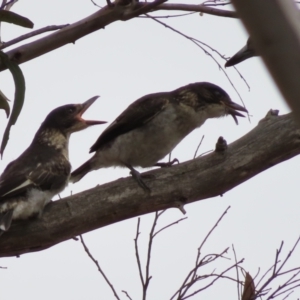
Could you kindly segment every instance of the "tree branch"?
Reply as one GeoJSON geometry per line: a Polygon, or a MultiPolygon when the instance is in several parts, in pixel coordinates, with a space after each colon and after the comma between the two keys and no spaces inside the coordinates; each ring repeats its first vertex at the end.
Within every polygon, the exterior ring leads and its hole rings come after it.
{"type": "MultiPolygon", "coordinates": [[[[218,15],[236,17],[236,12],[225,11],[201,5],[175,4],[163,4],[168,0],[156,0],[152,2],[140,2],[135,5],[123,6],[118,5],[111,7],[106,6],[99,10],[95,13],[79,21],[69,25],[56,32],[32,42],[23,45],[11,50],[6,53],[10,59],[19,64],[21,64],[35,58],[52,51],[70,43],[74,43],[79,39],[87,35],[100,29],[104,29],[108,25],[117,21],[125,21],[153,11],[164,10],[177,10],[201,12],[218,15]]],[[[0,61],[0,71],[6,70],[6,66],[0,61]]]]}
{"type": "Polygon", "coordinates": [[[142,190],[132,178],[123,178],[51,203],[47,206],[42,219],[12,224],[11,229],[0,237],[0,256],[13,256],[45,249],[83,233],[123,220],[140,215],[181,205],[221,195],[259,173],[300,153],[300,131],[290,115],[276,116],[271,111],[252,131],[228,146],[228,149],[223,152],[214,152],[196,159],[168,168],[148,171],[156,177],[145,181],[152,191],[150,195],[142,190]]]}
{"type": "Polygon", "coordinates": [[[66,24],[64,25],[53,25],[47,26],[43,28],[37,29],[39,30],[32,31],[26,34],[20,36],[7,42],[2,42],[0,46],[0,50],[1,50],[8,47],[20,42],[26,39],[28,39],[37,35],[47,32],[61,29],[69,25],[70,24],[66,24]]]}
{"type": "Polygon", "coordinates": [[[167,10],[178,11],[176,10],[184,11],[195,12],[204,13],[217,16],[224,17],[234,18],[238,18],[238,14],[234,11],[224,10],[213,8],[205,5],[199,4],[201,5],[181,4],[166,3],[160,5],[155,9],[153,10],[167,10]]]}

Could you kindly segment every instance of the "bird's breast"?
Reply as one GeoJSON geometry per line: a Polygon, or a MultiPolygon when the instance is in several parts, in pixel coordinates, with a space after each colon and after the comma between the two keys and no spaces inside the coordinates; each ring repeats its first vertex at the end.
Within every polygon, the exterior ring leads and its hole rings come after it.
{"type": "Polygon", "coordinates": [[[130,131],[117,137],[108,145],[97,151],[93,160],[95,168],[115,166],[121,166],[125,163],[135,166],[148,167],[152,166],[171,152],[180,141],[194,129],[202,125],[206,119],[205,115],[199,115],[193,108],[183,105],[169,105],[168,107],[143,126],[130,131]]]}

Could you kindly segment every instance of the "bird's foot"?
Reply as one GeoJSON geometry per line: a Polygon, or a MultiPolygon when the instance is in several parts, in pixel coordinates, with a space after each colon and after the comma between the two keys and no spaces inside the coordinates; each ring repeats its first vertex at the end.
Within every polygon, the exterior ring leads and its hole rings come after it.
{"type": "Polygon", "coordinates": [[[145,190],[146,192],[150,193],[151,191],[149,187],[145,184],[142,178],[142,176],[138,171],[133,168],[132,168],[130,173],[134,179],[135,179],[139,186],[145,190]]]}
{"type": "Polygon", "coordinates": [[[146,185],[142,179],[142,177],[146,177],[144,176],[142,176],[138,171],[134,169],[131,165],[127,164],[124,163],[125,166],[130,169],[131,172],[130,173],[134,179],[135,179],[139,186],[145,190],[145,191],[150,193],[151,192],[150,188],[146,185]]]}
{"type": "Polygon", "coordinates": [[[162,168],[166,167],[170,167],[175,163],[177,162],[179,165],[179,160],[175,158],[175,159],[172,160],[172,161],[165,163],[157,163],[153,166],[163,167],[162,168]]]}

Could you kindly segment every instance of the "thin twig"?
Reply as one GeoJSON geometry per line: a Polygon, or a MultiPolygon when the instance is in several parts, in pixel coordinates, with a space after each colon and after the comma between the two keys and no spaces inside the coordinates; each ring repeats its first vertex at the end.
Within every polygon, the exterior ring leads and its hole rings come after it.
{"type": "Polygon", "coordinates": [[[143,286],[145,285],[144,280],[142,272],[141,264],[140,259],[138,248],[138,237],[140,233],[139,232],[140,222],[140,218],[138,218],[136,234],[136,236],[134,240],[135,248],[136,262],[137,260],[138,267],[140,278],[142,285],[143,286]]]}
{"type": "Polygon", "coordinates": [[[204,135],[203,135],[196,149],[193,159],[195,159],[198,151],[201,145],[204,138],[204,135]]]}
{"type": "Polygon", "coordinates": [[[183,297],[187,292],[190,287],[196,282],[198,278],[197,275],[197,271],[200,267],[209,263],[215,260],[220,257],[223,257],[224,253],[227,253],[228,249],[227,247],[222,253],[218,254],[211,254],[204,256],[200,261],[201,249],[208,238],[213,231],[218,225],[229,209],[230,205],[223,213],[212,228],[205,237],[197,251],[197,254],[194,268],[190,271],[184,280],[181,286],[170,299],[171,300],[175,298],[178,293],[178,299],[184,299],[183,297]]]}
{"type": "Polygon", "coordinates": [[[282,263],[280,267],[278,269],[278,273],[280,272],[283,267],[294,251],[298,244],[300,240],[300,235],[297,240],[292,249],[291,249],[286,257],[286,258],[282,263]]]}
{"type": "Polygon", "coordinates": [[[147,255],[146,267],[145,284],[143,288],[143,300],[147,299],[146,298],[147,289],[149,285],[150,281],[152,277],[149,275],[150,271],[151,251],[152,251],[153,237],[154,233],[158,218],[165,212],[165,210],[160,213],[156,212],[155,211],[155,215],[152,227],[149,234],[148,250],[147,255]]]}
{"type": "Polygon", "coordinates": [[[99,6],[95,1],[91,0],[92,4],[101,9],[102,7],[103,6],[99,6]]]}
{"type": "Polygon", "coordinates": [[[122,290],[122,292],[126,295],[128,299],[132,300],[132,299],[127,292],[128,291],[122,290]]]}
{"type": "Polygon", "coordinates": [[[217,9],[215,8],[199,4],[198,5],[178,3],[166,3],[160,5],[153,9],[153,11],[159,10],[161,11],[165,10],[172,11],[180,10],[181,11],[189,11],[198,12],[201,14],[207,14],[224,17],[234,18],[238,18],[238,14],[234,11],[217,9]]]}
{"type": "MultiPolygon", "coordinates": [[[[241,296],[239,283],[239,273],[238,268],[236,265],[236,270],[237,282],[237,286],[238,300],[241,300],[241,296]]],[[[234,246],[232,243],[232,248],[234,255],[235,263],[237,263],[237,258],[234,246]]]]}
{"type": "Polygon", "coordinates": [[[210,231],[208,233],[202,242],[199,248],[200,251],[202,247],[207,240],[210,235],[218,225],[223,218],[227,213],[231,206],[228,206],[221,216],[217,221],[210,231]]]}
{"type": "Polygon", "coordinates": [[[262,277],[256,286],[260,285],[259,284],[266,275],[268,273],[273,269],[273,271],[271,275],[262,286],[258,289],[256,293],[256,297],[260,297],[264,294],[270,293],[271,289],[266,289],[267,286],[276,278],[283,275],[296,271],[293,275],[270,294],[267,299],[272,299],[289,291],[294,288],[299,286],[298,284],[292,287],[289,287],[292,285],[299,281],[300,281],[300,279],[299,279],[292,281],[295,278],[300,274],[300,267],[294,268],[293,269],[282,272],[280,272],[285,265],[286,263],[293,253],[298,244],[300,240],[300,236],[298,238],[292,249],[289,251],[286,257],[283,261],[279,267],[278,266],[279,262],[280,264],[279,256],[282,250],[283,246],[283,242],[281,242],[281,244],[279,248],[276,252],[274,265],[270,268],[267,271],[262,277]],[[277,294],[279,291],[283,291],[281,293],[277,294]]]}
{"type": "Polygon", "coordinates": [[[174,222],[169,224],[170,225],[167,225],[159,230],[153,234],[153,238],[161,232],[166,229],[176,224],[177,224],[182,221],[188,218],[186,217],[179,219],[178,220],[174,222]]]}
{"type": "MultiPolygon", "coordinates": [[[[218,6],[222,6],[231,5],[231,2],[221,3],[210,3],[212,4],[207,3],[203,2],[205,3],[202,3],[203,6],[209,6],[207,7],[218,6]]],[[[210,2],[211,1],[207,1],[205,2],[210,2]]]]}
{"type": "Polygon", "coordinates": [[[110,287],[116,299],[120,300],[120,299],[115,290],[113,286],[110,282],[105,274],[101,268],[97,260],[93,257],[85,243],[83,239],[82,235],[80,235],[80,240],[83,246],[85,251],[90,258],[95,264],[97,266],[98,270],[101,274],[107,283],[110,287]]]}
{"type": "MultiPolygon", "coordinates": [[[[282,292],[277,294],[275,297],[277,297],[284,294],[285,293],[289,291],[292,291],[287,295],[289,295],[293,292],[295,291],[293,289],[300,286],[300,284],[297,285],[292,287],[282,292]]],[[[268,300],[268,299],[272,299],[270,295],[267,299],[268,300]]]]}
{"type": "Polygon", "coordinates": [[[282,300],[284,300],[288,298],[294,291],[291,291],[290,293],[285,296],[282,300]]]}
{"type": "Polygon", "coordinates": [[[1,50],[15,44],[20,42],[24,40],[35,36],[46,32],[62,29],[70,24],[65,24],[63,25],[57,25],[47,26],[45,27],[31,32],[20,36],[7,42],[2,42],[0,49],[1,50]]]}
{"type": "MultiPolygon", "coordinates": [[[[191,12],[187,13],[174,15],[158,16],[152,16],[150,17],[157,19],[162,18],[166,18],[181,17],[188,16],[192,14],[194,14],[197,12],[191,12]]],[[[150,18],[147,16],[138,16],[138,18],[150,18]]]]}
{"type": "Polygon", "coordinates": [[[195,291],[189,295],[185,296],[186,297],[180,298],[183,300],[189,298],[202,291],[213,285],[213,284],[227,272],[233,268],[236,267],[237,264],[241,264],[244,260],[245,259],[242,259],[235,264],[229,267],[225,270],[218,276],[208,284],[206,286],[195,291]]]}
{"type": "Polygon", "coordinates": [[[279,249],[276,250],[275,261],[273,269],[273,275],[275,275],[276,271],[277,264],[279,263],[279,256],[283,246],[284,242],[282,241],[280,246],[279,249]]]}

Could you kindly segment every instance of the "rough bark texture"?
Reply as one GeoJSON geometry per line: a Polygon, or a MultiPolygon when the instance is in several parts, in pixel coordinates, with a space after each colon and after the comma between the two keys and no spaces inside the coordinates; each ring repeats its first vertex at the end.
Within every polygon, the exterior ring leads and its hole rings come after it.
{"type": "Polygon", "coordinates": [[[151,194],[145,193],[132,178],[124,178],[80,193],[49,204],[46,208],[42,219],[12,224],[11,229],[0,237],[0,256],[12,256],[45,249],[80,234],[129,218],[159,210],[175,207],[180,207],[185,204],[224,194],[231,189],[261,172],[300,153],[300,130],[293,120],[291,114],[277,116],[275,111],[270,111],[267,116],[252,131],[228,146],[227,150],[215,152],[199,158],[168,168],[150,171],[154,178],[144,180],[152,190],[151,194]]]}

